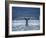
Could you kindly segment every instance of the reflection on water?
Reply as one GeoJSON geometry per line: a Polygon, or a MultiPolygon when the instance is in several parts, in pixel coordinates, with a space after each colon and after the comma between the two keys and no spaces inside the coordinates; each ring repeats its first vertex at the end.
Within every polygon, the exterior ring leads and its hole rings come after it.
{"type": "Polygon", "coordinates": [[[40,30],[40,21],[38,20],[29,20],[28,22],[28,26],[26,26],[26,20],[13,20],[12,27],[12,31],[24,31],[35,30],[40,30]]]}

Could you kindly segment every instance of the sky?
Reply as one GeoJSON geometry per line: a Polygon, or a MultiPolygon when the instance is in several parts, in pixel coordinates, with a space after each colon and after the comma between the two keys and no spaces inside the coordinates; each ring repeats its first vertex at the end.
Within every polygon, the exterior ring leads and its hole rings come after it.
{"type": "MultiPolygon", "coordinates": [[[[40,8],[36,8],[26,7],[12,7],[12,18],[14,21],[17,17],[37,17],[37,19],[38,19],[40,15],[40,8]]],[[[19,19],[21,18],[17,18],[19,19]]],[[[35,19],[36,19],[36,18],[33,18],[35,19]]]]}

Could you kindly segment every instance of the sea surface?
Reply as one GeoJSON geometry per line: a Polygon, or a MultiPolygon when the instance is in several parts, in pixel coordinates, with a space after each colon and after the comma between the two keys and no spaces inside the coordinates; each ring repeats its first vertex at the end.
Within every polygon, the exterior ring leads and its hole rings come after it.
{"type": "Polygon", "coordinates": [[[12,31],[24,31],[35,30],[40,30],[40,21],[38,20],[28,20],[28,26],[26,26],[26,20],[13,20],[12,23],[12,31]]]}

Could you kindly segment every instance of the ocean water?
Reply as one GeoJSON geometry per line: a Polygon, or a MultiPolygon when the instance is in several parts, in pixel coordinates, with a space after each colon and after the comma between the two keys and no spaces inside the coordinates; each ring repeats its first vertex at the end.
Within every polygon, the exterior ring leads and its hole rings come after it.
{"type": "Polygon", "coordinates": [[[12,23],[12,31],[24,31],[35,30],[40,30],[40,21],[38,20],[28,20],[28,26],[26,26],[26,20],[13,20],[12,23]]]}

